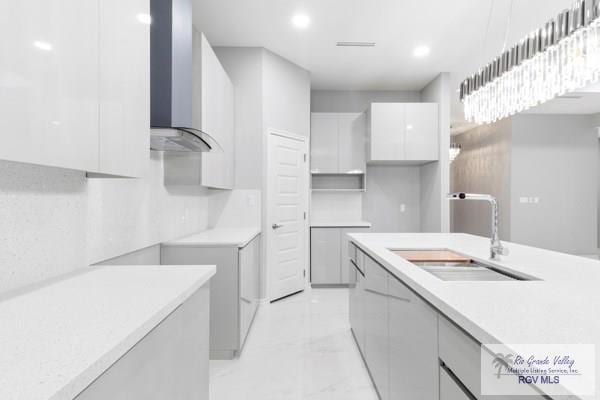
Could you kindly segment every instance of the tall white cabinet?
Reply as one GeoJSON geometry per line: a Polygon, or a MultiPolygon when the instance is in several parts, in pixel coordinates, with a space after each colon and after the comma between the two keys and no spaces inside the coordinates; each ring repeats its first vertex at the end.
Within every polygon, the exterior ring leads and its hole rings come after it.
{"type": "Polygon", "coordinates": [[[0,159],[81,170],[97,173],[136,177],[142,174],[149,157],[149,25],[139,20],[136,16],[149,13],[149,0],[133,0],[124,5],[114,0],[68,0],[57,2],[37,0],[0,3],[0,35],[7,40],[0,41],[0,105],[2,112],[0,127],[4,139],[0,151],[0,159]],[[128,40],[122,39],[126,31],[128,40]]]}
{"type": "Polygon", "coordinates": [[[368,111],[368,130],[369,134],[368,159],[369,163],[424,163],[439,160],[439,124],[438,105],[434,103],[372,103],[368,111]]]}
{"type": "Polygon", "coordinates": [[[211,135],[222,147],[221,151],[202,153],[202,162],[201,181],[203,186],[221,189],[232,189],[234,185],[234,87],[230,79],[205,36],[194,29],[193,42],[194,76],[194,101],[193,124],[211,135]]]}

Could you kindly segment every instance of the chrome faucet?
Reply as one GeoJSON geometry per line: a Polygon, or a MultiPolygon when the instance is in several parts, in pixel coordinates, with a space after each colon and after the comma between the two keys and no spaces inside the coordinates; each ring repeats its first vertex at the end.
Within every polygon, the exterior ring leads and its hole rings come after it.
{"type": "Polygon", "coordinates": [[[503,246],[499,238],[498,226],[499,222],[499,214],[498,203],[495,197],[485,194],[474,194],[458,192],[459,193],[452,193],[448,194],[448,200],[480,200],[490,202],[492,209],[491,241],[490,254],[491,259],[497,259],[499,255],[509,255],[509,250],[503,246]]]}

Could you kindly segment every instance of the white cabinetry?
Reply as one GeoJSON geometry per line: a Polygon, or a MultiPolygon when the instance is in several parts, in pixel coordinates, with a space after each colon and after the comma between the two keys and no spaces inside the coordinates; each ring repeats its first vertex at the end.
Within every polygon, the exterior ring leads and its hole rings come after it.
{"type": "Polygon", "coordinates": [[[348,285],[350,281],[348,270],[348,242],[347,233],[356,232],[365,232],[370,228],[358,227],[346,227],[342,228],[338,227],[313,227],[311,230],[311,258],[311,285],[348,285]]]}
{"type": "Polygon", "coordinates": [[[217,271],[211,280],[210,315],[210,359],[232,359],[241,352],[246,338],[258,307],[259,293],[260,249],[260,234],[242,248],[235,246],[207,247],[203,245],[195,246],[193,244],[179,245],[162,244],[161,249],[161,265],[216,265],[217,271]]]}
{"type": "Polygon", "coordinates": [[[438,105],[434,103],[372,103],[368,112],[368,126],[369,136],[368,161],[372,163],[402,162],[413,163],[422,163],[439,160],[439,127],[438,105]]]}
{"type": "Polygon", "coordinates": [[[1,117],[0,128],[5,139],[0,149],[0,159],[82,170],[97,173],[139,177],[148,159],[149,137],[149,25],[139,22],[136,16],[148,12],[149,0],[135,0],[124,6],[115,0],[103,1],[98,0],[49,2],[40,0],[3,2],[0,6],[0,35],[11,40],[2,40],[0,46],[0,99],[1,117]],[[123,40],[123,33],[127,32],[127,40],[123,40]]]}
{"type": "Polygon", "coordinates": [[[311,113],[311,171],[318,173],[340,174],[347,173],[365,173],[365,159],[366,119],[365,113],[311,113]]]}
{"type": "Polygon", "coordinates": [[[365,346],[364,357],[372,377],[373,381],[381,400],[385,400],[390,399],[389,384],[389,331],[388,292],[389,274],[368,256],[365,263],[365,287],[364,291],[365,323],[365,346]]]}
{"type": "Polygon", "coordinates": [[[107,370],[77,396],[75,400],[126,400],[133,399],[156,400],[172,399],[191,400],[208,400],[209,396],[209,285],[205,285],[168,316],[107,370]]]}
{"type": "Polygon", "coordinates": [[[349,314],[352,331],[381,399],[434,400],[438,398],[439,363],[438,358],[438,316],[435,310],[377,263],[350,242],[348,267],[350,276],[349,314]]]}
{"type": "Polygon", "coordinates": [[[148,0],[131,0],[124,2],[120,0],[100,0],[100,50],[99,161],[99,172],[106,174],[142,177],[149,162],[150,136],[150,46],[149,25],[143,22],[142,16],[150,14],[148,0]]]}
{"type": "Polygon", "coordinates": [[[193,41],[194,75],[194,99],[193,124],[212,136],[222,146],[222,151],[202,153],[202,186],[224,189],[232,189],[234,185],[234,88],[231,81],[206,38],[202,33],[194,30],[193,41]]]}
{"type": "Polygon", "coordinates": [[[438,369],[439,365],[437,339],[437,312],[424,301],[413,293],[404,284],[393,277],[389,279],[389,295],[390,369],[390,376],[394,377],[390,382],[390,399],[434,400],[438,394],[438,369]]]}

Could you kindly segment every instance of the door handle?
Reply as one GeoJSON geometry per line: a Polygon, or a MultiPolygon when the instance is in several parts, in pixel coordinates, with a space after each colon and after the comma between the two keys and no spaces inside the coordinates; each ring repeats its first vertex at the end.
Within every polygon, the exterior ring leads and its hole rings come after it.
{"type": "Polygon", "coordinates": [[[277,229],[281,228],[283,225],[275,223],[273,224],[272,225],[272,229],[276,230],[277,229]]]}

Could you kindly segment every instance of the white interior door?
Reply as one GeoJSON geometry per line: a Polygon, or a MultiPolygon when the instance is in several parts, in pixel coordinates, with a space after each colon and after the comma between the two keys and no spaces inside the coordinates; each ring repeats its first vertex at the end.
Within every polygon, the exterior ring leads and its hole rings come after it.
{"type": "Polygon", "coordinates": [[[267,252],[270,281],[269,290],[269,299],[275,300],[303,290],[306,284],[306,271],[308,215],[308,188],[307,181],[308,169],[307,156],[308,146],[307,139],[292,135],[270,132],[269,136],[267,206],[267,252]]]}

